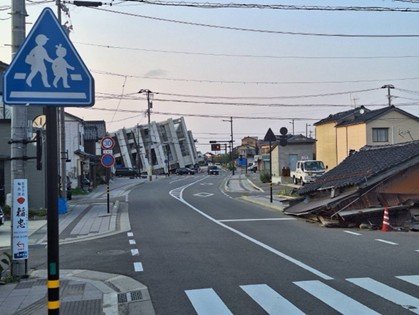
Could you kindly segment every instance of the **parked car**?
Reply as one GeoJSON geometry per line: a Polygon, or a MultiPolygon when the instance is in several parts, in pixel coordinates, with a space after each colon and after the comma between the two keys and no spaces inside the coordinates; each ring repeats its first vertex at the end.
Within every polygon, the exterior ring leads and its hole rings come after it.
{"type": "Polygon", "coordinates": [[[179,168],[176,170],[176,174],[179,175],[193,175],[195,174],[195,170],[188,168],[179,168]]]}
{"type": "Polygon", "coordinates": [[[135,177],[139,176],[139,174],[138,170],[134,168],[129,168],[123,167],[121,168],[117,168],[115,171],[115,176],[120,177],[135,177]]]}
{"type": "Polygon", "coordinates": [[[293,183],[296,184],[300,183],[302,185],[309,183],[314,181],[325,173],[326,169],[323,162],[316,160],[305,160],[301,161],[297,161],[296,170],[290,172],[290,175],[293,180],[293,183]]]}
{"type": "Polygon", "coordinates": [[[219,169],[218,167],[214,165],[215,166],[209,166],[208,169],[208,174],[211,175],[219,175],[219,169]]]}
{"type": "Polygon", "coordinates": [[[0,205],[0,225],[3,225],[5,220],[3,211],[0,205]]]}

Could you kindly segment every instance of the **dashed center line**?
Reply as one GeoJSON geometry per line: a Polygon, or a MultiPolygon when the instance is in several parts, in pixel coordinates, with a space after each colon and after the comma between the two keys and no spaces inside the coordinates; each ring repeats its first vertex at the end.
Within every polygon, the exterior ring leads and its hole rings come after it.
{"type": "Polygon", "coordinates": [[[136,243],[136,241],[135,240],[131,240],[130,238],[129,243],[131,245],[135,245],[136,243]]]}
{"type": "Polygon", "coordinates": [[[362,235],[362,234],[350,231],[344,230],[344,232],[350,234],[359,236],[362,235]]]}
{"type": "Polygon", "coordinates": [[[134,262],[134,268],[135,272],[141,272],[143,271],[143,267],[141,262],[134,262]]]}
{"type": "Polygon", "coordinates": [[[129,237],[133,237],[133,235],[134,237],[133,232],[128,232],[127,235],[129,237]]]}
{"type": "Polygon", "coordinates": [[[377,241],[392,245],[398,245],[398,243],[395,243],[393,242],[380,239],[374,239],[377,241]]]}
{"type": "Polygon", "coordinates": [[[137,249],[131,249],[131,252],[132,256],[136,256],[139,255],[139,250],[137,249]]]}

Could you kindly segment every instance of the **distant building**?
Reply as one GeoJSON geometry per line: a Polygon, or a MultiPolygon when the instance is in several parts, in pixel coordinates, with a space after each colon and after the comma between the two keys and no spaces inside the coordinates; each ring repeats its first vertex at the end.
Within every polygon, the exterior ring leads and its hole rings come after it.
{"type": "Polygon", "coordinates": [[[116,144],[114,150],[114,154],[116,161],[116,168],[121,167],[136,168],[142,172],[146,172],[151,165],[154,174],[161,174],[171,172],[180,167],[194,166],[198,161],[198,157],[192,132],[187,130],[183,117],[176,119],[170,119],[160,122],[151,122],[151,130],[149,131],[148,125],[138,125],[131,128],[124,128],[110,134],[114,139],[116,144]],[[151,164],[148,158],[148,150],[151,149],[151,164]]]}

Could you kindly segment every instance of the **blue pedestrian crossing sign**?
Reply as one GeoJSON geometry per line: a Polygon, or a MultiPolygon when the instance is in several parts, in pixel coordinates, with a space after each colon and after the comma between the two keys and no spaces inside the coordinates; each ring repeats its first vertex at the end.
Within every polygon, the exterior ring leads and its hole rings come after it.
{"type": "Polygon", "coordinates": [[[85,107],[94,105],[94,80],[63,28],[50,8],[45,8],[41,14],[5,73],[3,82],[3,100],[5,104],[12,105],[70,106],[85,107]]]}

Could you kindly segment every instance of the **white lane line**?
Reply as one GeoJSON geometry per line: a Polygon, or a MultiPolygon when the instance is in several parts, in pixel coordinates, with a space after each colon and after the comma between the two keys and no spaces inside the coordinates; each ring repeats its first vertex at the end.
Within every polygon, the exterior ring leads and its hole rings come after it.
{"type": "Polygon", "coordinates": [[[417,252],[419,252],[419,250],[414,250],[417,252]]]}
{"type": "Polygon", "coordinates": [[[129,237],[133,237],[133,235],[134,237],[133,232],[127,232],[127,236],[129,237]]]}
{"type": "Polygon", "coordinates": [[[184,186],[175,189],[169,192],[171,196],[183,203],[195,211],[216,224],[227,229],[236,234],[265,249],[278,256],[283,258],[296,265],[326,280],[332,280],[333,278],[323,273],[318,270],[311,267],[296,259],[289,256],[284,253],[277,250],[255,239],[223,223],[218,221],[212,217],[206,214],[200,210],[193,206],[183,199],[183,191],[188,187],[205,179],[206,177],[198,180],[184,186]]]}
{"type": "Polygon", "coordinates": [[[131,253],[133,257],[134,256],[139,255],[139,250],[137,249],[131,249],[131,253]]]}
{"type": "Polygon", "coordinates": [[[398,245],[398,243],[393,243],[395,242],[388,241],[381,239],[374,239],[377,241],[392,245],[398,245]]]}
{"type": "Polygon", "coordinates": [[[131,245],[135,245],[136,243],[136,241],[135,240],[131,240],[130,238],[129,243],[131,245]]]}
{"type": "Polygon", "coordinates": [[[260,219],[233,219],[219,220],[219,222],[243,222],[260,221],[281,221],[296,220],[296,218],[262,218],[260,219]]]}
{"type": "Polygon", "coordinates": [[[328,305],[337,311],[343,314],[380,314],[340,292],[329,286],[319,281],[315,280],[313,281],[305,281],[293,282],[298,286],[304,290],[328,305]]]}
{"type": "Polygon", "coordinates": [[[209,288],[205,289],[187,290],[185,292],[192,304],[194,308],[198,315],[215,315],[213,314],[222,315],[233,315],[221,299],[213,289],[209,288]]]}
{"type": "Polygon", "coordinates": [[[379,282],[373,279],[369,278],[351,278],[346,280],[362,288],[371,292],[400,306],[413,312],[414,313],[419,314],[419,299],[400,291],[379,282]]]}
{"type": "Polygon", "coordinates": [[[134,262],[134,268],[135,272],[141,272],[143,271],[143,267],[141,262],[134,262]]]}
{"type": "Polygon", "coordinates": [[[350,234],[359,236],[362,235],[362,234],[350,231],[346,230],[344,230],[344,232],[350,234]]]}
{"type": "Polygon", "coordinates": [[[270,315],[293,314],[304,314],[303,312],[282,296],[276,292],[266,284],[261,284],[257,285],[247,285],[239,286],[270,315]]]}
{"type": "Polygon", "coordinates": [[[411,276],[399,276],[395,277],[405,281],[415,285],[418,286],[419,286],[419,275],[413,275],[411,276]]]}

